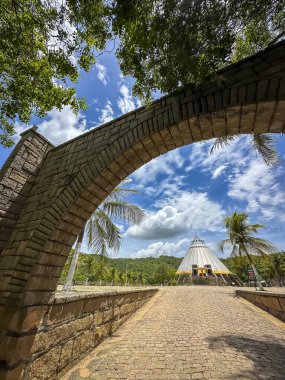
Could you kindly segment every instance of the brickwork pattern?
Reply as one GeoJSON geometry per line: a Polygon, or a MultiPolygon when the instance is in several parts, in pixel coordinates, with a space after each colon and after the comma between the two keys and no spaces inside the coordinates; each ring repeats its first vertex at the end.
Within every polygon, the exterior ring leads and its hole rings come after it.
{"type": "Polygon", "coordinates": [[[47,153],[53,146],[53,145],[40,135],[34,132],[38,129],[34,127],[21,134],[21,139],[4,165],[0,173],[0,254],[7,242],[29,194],[32,187],[41,164],[47,153]]]}
{"type": "MultiPolygon", "coordinates": [[[[134,111],[68,142],[46,152],[38,152],[42,159],[27,198],[17,211],[17,218],[0,257],[0,314],[7,316],[18,313],[17,321],[12,328],[7,317],[1,320],[2,341],[11,340],[11,335],[19,340],[25,349],[22,349],[23,358],[29,350],[28,338],[25,330],[29,313],[28,308],[34,313],[34,308],[43,312],[56,287],[61,271],[72,246],[86,221],[106,196],[125,178],[150,160],[178,147],[195,142],[236,133],[266,132],[279,133],[285,130],[285,41],[255,55],[228,67],[218,73],[219,81],[208,79],[199,86],[190,85],[177,92],[159,99],[148,106],[134,111]]],[[[0,347],[0,353],[3,357],[4,368],[13,368],[24,360],[14,356],[0,347]]]]}
{"type": "Polygon", "coordinates": [[[33,305],[39,302],[46,303],[55,287],[67,254],[79,233],[85,221],[113,188],[134,171],[147,162],[161,154],[186,144],[234,133],[267,132],[280,132],[284,130],[285,108],[285,42],[223,70],[219,74],[221,79],[219,83],[208,81],[198,87],[190,85],[179,92],[163,97],[147,107],[141,108],[58,147],[51,150],[44,161],[38,174],[30,196],[25,203],[20,219],[15,228],[13,239],[6,247],[0,268],[5,281],[1,281],[1,289],[4,293],[1,299],[2,304],[11,305],[21,304],[26,305],[33,305]],[[23,247],[19,261],[14,260],[19,244],[23,247]],[[25,282],[25,287],[16,285],[14,281],[15,277],[25,282]]]}
{"type": "Polygon", "coordinates": [[[77,360],[83,357],[93,348],[108,336],[113,333],[129,318],[132,313],[138,309],[154,295],[158,291],[155,289],[144,290],[120,293],[116,292],[100,295],[88,295],[63,298],[55,298],[53,302],[49,305],[38,329],[23,376],[23,380],[54,380],[60,378],[62,373],[75,364],[77,360]]]}
{"type": "Polygon", "coordinates": [[[61,380],[172,380],[178,379],[183,380],[235,380],[240,379],[257,380],[285,380],[285,324],[281,322],[275,323],[270,319],[256,311],[254,306],[249,307],[246,300],[242,302],[234,296],[234,288],[224,287],[197,286],[189,287],[181,287],[163,288],[124,325],[118,331],[114,337],[108,339],[101,344],[64,376],[61,380]]]}

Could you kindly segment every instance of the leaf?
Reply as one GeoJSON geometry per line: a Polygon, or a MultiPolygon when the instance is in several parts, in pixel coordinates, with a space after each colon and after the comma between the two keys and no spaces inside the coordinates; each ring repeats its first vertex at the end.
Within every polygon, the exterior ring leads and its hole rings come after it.
{"type": "Polygon", "coordinates": [[[256,133],[252,134],[252,144],[254,148],[260,155],[266,164],[266,165],[271,166],[279,162],[279,158],[274,145],[275,141],[273,137],[272,137],[268,134],[254,134],[256,133]]]}
{"type": "Polygon", "coordinates": [[[211,148],[210,152],[211,154],[216,150],[223,148],[227,146],[239,136],[237,135],[230,136],[229,135],[225,136],[216,138],[214,143],[211,148]]]}

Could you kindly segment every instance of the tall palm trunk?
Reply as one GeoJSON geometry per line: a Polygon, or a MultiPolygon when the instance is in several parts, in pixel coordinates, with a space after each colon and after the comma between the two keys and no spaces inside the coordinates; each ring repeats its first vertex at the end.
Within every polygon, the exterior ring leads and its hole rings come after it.
{"type": "Polygon", "coordinates": [[[256,281],[258,285],[258,287],[260,291],[264,291],[264,288],[260,280],[260,276],[251,258],[251,257],[248,252],[246,248],[244,247],[245,252],[248,259],[251,265],[256,278],[256,281]]]}
{"type": "Polygon", "coordinates": [[[83,228],[77,240],[74,253],[68,273],[65,283],[63,287],[63,291],[71,291],[73,280],[77,264],[81,248],[84,235],[84,228],[83,228]]]}

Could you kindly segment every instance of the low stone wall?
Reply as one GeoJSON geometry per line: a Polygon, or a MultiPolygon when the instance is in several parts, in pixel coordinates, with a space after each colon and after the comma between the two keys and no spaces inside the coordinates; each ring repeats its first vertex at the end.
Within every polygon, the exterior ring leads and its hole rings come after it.
{"type": "Polygon", "coordinates": [[[79,295],[74,297],[55,298],[49,306],[36,335],[33,345],[28,363],[25,368],[22,379],[25,380],[54,380],[59,378],[79,360],[83,357],[104,339],[116,331],[129,316],[142,306],[145,302],[157,292],[157,289],[145,289],[147,290],[128,291],[130,292],[79,295]]]}
{"type": "Polygon", "coordinates": [[[285,293],[278,293],[257,291],[243,290],[236,290],[236,295],[241,297],[249,301],[264,310],[268,312],[282,321],[285,322],[285,293]]]}

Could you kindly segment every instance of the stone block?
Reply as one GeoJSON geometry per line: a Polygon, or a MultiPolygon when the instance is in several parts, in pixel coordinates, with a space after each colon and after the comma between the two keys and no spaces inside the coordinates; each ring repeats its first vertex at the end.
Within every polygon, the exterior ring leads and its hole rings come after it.
{"type": "Polygon", "coordinates": [[[105,323],[113,319],[114,317],[114,310],[112,309],[110,310],[108,310],[103,313],[103,323],[105,323]]]}
{"type": "Polygon", "coordinates": [[[28,365],[26,372],[25,380],[47,380],[56,379],[56,374],[58,369],[62,347],[59,346],[54,348],[43,354],[37,358],[28,365]]]}
{"type": "Polygon", "coordinates": [[[284,296],[280,296],[279,298],[279,302],[281,306],[282,311],[285,313],[285,297],[284,296]]]}
{"type": "Polygon", "coordinates": [[[36,335],[16,336],[9,336],[2,334],[0,341],[0,353],[1,361],[9,366],[12,366],[24,359],[26,359],[26,357],[29,353],[33,344],[34,339],[36,335]]]}
{"type": "Polygon", "coordinates": [[[1,378],[1,380],[13,380],[20,379],[22,374],[23,374],[25,367],[25,365],[24,364],[20,364],[14,368],[10,369],[9,370],[0,372],[1,378]]]}
{"type": "Polygon", "coordinates": [[[122,305],[120,309],[121,315],[123,315],[130,314],[134,312],[136,308],[135,303],[131,303],[131,304],[122,305]]]}
{"type": "Polygon", "coordinates": [[[93,315],[89,315],[82,318],[76,319],[72,321],[65,323],[55,327],[51,326],[48,331],[44,331],[37,334],[32,348],[32,352],[34,353],[50,349],[52,347],[59,345],[61,342],[70,340],[82,331],[89,330],[93,323],[93,315]]]}
{"type": "Polygon", "coordinates": [[[262,301],[263,305],[267,307],[268,308],[279,311],[282,311],[282,309],[278,299],[278,296],[264,296],[263,298],[262,296],[262,301]]]}
{"type": "Polygon", "coordinates": [[[89,330],[84,332],[78,336],[74,339],[73,347],[73,351],[72,355],[73,359],[77,358],[84,355],[89,349],[93,347],[93,330],[89,330]]]}
{"type": "Polygon", "coordinates": [[[52,324],[56,322],[63,320],[65,321],[78,317],[82,312],[83,311],[84,299],[79,299],[79,300],[63,303],[65,304],[56,304],[52,305],[50,313],[48,320],[48,324],[52,324]]]}
{"type": "Polygon", "coordinates": [[[97,328],[95,330],[95,341],[98,341],[103,339],[110,335],[112,328],[112,323],[110,322],[106,322],[108,323],[103,324],[97,328]]]}
{"type": "Polygon", "coordinates": [[[60,371],[68,365],[72,361],[73,343],[73,339],[68,340],[70,341],[65,342],[62,346],[59,363],[58,370],[60,371]]]}
{"type": "Polygon", "coordinates": [[[94,320],[93,322],[95,326],[98,326],[102,324],[103,322],[103,312],[97,311],[96,311],[94,315],[94,320]]]}
{"type": "Polygon", "coordinates": [[[111,333],[114,333],[123,323],[123,318],[116,320],[112,322],[111,331],[111,333]]]}

